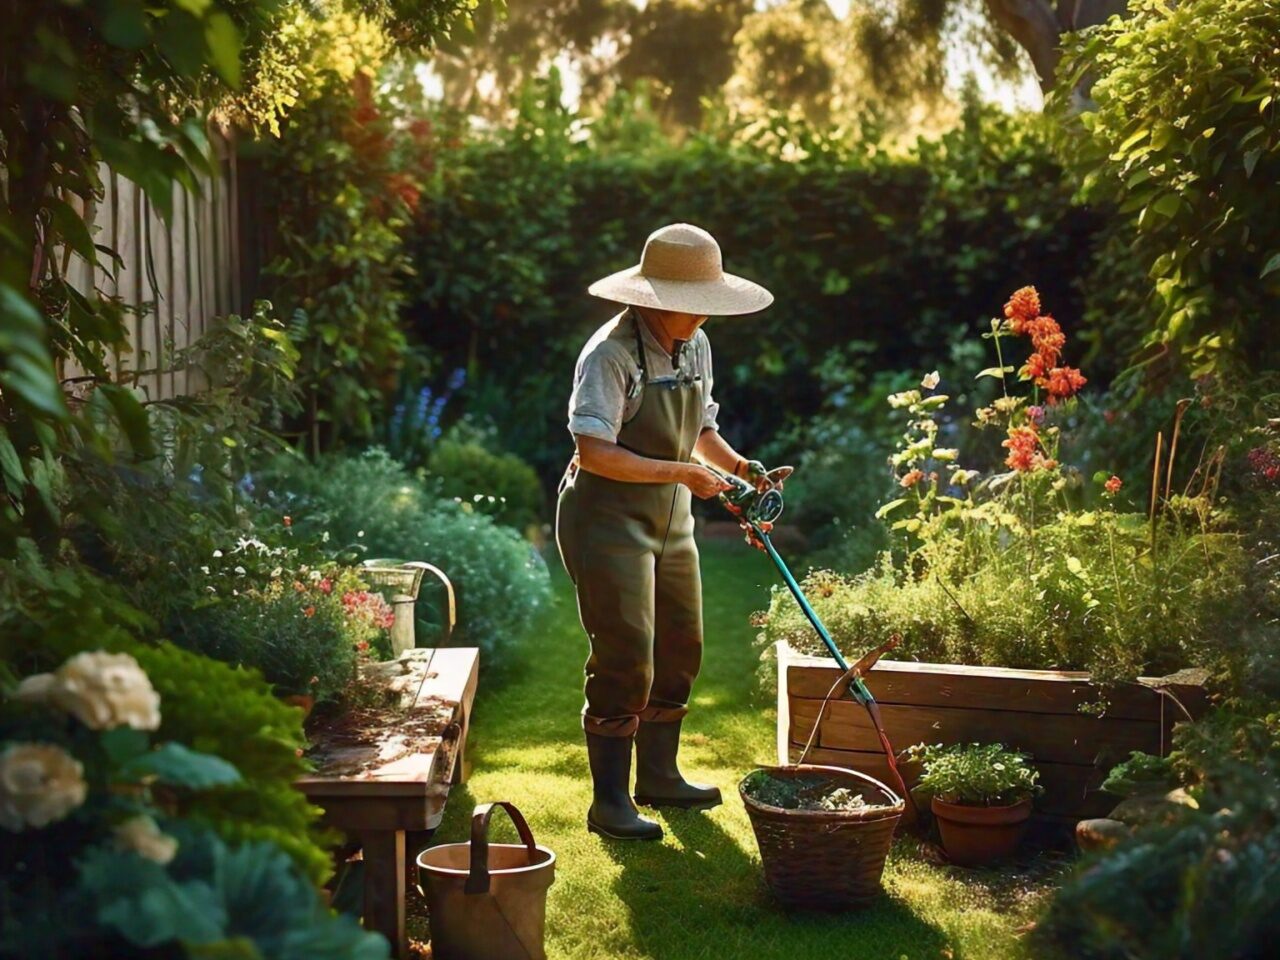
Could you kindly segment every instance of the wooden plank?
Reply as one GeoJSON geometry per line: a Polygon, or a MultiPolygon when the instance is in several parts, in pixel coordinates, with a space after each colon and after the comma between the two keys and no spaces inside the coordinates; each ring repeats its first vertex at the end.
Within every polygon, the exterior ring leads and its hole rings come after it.
{"type": "Polygon", "coordinates": [[[382,933],[390,943],[392,958],[402,958],[408,956],[405,920],[406,866],[406,847],[404,830],[390,831],[370,831],[361,835],[362,850],[365,863],[363,901],[363,923],[367,929],[382,933]]]}
{"type": "MultiPolygon", "coordinates": [[[[430,795],[433,786],[439,775],[435,768],[436,750],[402,757],[357,776],[343,777],[327,775],[322,772],[300,778],[294,782],[310,796],[424,797],[430,795]]],[[[377,751],[375,746],[364,747],[364,752],[371,755],[377,751]]]]}
{"type": "Polygon", "coordinates": [[[372,798],[364,796],[337,797],[333,796],[317,797],[312,800],[324,810],[323,820],[325,824],[348,833],[356,833],[367,830],[388,830],[399,829],[411,831],[433,830],[438,826],[443,814],[447,798],[442,791],[439,796],[412,798],[372,798]]]}
{"type": "MultiPolygon", "coordinates": [[[[881,660],[865,679],[875,698],[883,703],[962,707],[1030,713],[1078,714],[1081,704],[1107,701],[1106,716],[1127,719],[1157,719],[1162,706],[1176,710],[1156,688],[1164,684],[1194,714],[1205,707],[1204,687],[1158,678],[1141,678],[1138,682],[1101,687],[1090,682],[1088,673],[1076,671],[1041,671],[881,660]]],[[[789,693],[793,698],[822,699],[842,673],[831,659],[801,656],[779,648],[780,677],[785,671],[789,693]]]]}
{"type": "MultiPolygon", "coordinates": [[[[1072,715],[1024,713],[958,708],[881,704],[881,711],[886,733],[897,751],[919,742],[948,744],[971,742],[999,742],[1026,752],[1039,761],[1082,764],[1115,763],[1126,758],[1132,749],[1156,753],[1162,748],[1160,725],[1154,722],[1072,715]]],[[[830,703],[818,739],[818,746],[852,750],[877,750],[879,739],[864,708],[848,699],[830,703]]],[[[809,737],[822,702],[792,698],[790,705],[790,742],[803,744],[809,737]]]]}
{"type": "MultiPolygon", "coordinates": [[[[1036,766],[1044,792],[1034,800],[1037,815],[1055,819],[1075,820],[1105,816],[1120,800],[1099,790],[1105,775],[1104,771],[1091,766],[1038,762],[1036,766]]],[[[809,755],[808,762],[846,767],[873,777],[892,787],[893,781],[883,754],[879,752],[851,751],[816,747],[809,755]]],[[[913,789],[918,782],[919,770],[903,764],[901,771],[909,789],[913,789]]],[[[798,762],[801,749],[800,745],[791,745],[788,762],[798,762]]]]}

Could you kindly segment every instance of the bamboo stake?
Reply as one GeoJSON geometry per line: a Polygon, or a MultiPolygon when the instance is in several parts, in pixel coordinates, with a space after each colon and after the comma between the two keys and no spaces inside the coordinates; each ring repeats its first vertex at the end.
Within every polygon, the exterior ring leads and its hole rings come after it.
{"type": "Polygon", "coordinates": [[[1149,511],[1149,517],[1151,548],[1153,559],[1156,551],[1156,529],[1155,522],[1156,510],[1159,499],[1159,482],[1161,466],[1161,460],[1163,449],[1163,432],[1157,432],[1149,511]]]}
{"type": "Polygon", "coordinates": [[[1170,497],[1177,448],[1181,423],[1186,411],[1191,403],[1191,399],[1183,398],[1177,402],[1172,436],[1170,444],[1164,494],[1164,498],[1167,502],[1170,497]]]}

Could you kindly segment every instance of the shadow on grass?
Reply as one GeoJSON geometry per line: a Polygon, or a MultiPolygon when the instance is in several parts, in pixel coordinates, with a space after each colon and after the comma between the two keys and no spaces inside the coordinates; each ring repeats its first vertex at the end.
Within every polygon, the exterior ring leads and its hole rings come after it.
{"type": "Polygon", "coordinates": [[[886,895],[866,910],[842,912],[785,912],[769,894],[760,865],[713,818],[696,812],[662,811],[664,825],[679,845],[611,842],[607,847],[608,854],[622,869],[613,889],[629,913],[633,942],[648,955],[666,960],[697,960],[701,958],[750,957],[754,960],[797,960],[801,958],[851,957],[919,960],[944,956],[946,936],[899,900],[886,895]]]}

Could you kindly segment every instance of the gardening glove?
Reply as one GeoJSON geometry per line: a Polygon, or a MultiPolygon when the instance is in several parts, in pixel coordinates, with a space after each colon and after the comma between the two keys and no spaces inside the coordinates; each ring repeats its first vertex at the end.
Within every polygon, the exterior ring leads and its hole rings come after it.
{"type": "Polygon", "coordinates": [[[740,467],[742,471],[741,476],[761,491],[772,488],[782,490],[784,481],[794,472],[794,467],[788,465],[775,468],[770,470],[757,460],[747,460],[744,467],[740,467]]]}

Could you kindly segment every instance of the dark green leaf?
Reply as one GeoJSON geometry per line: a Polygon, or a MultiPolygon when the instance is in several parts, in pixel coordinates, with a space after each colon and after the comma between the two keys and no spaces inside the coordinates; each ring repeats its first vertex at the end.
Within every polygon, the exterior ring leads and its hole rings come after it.
{"type": "Polygon", "coordinates": [[[241,75],[240,58],[242,39],[239,31],[229,16],[221,12],[214,12],[205,19],[205,39],[208,46],[212,64],[221,77],[232,87],[239,87],[241,75]]]}
{"type": "Polygon", "coordinates": [[[45,198],[44,205],[49,211],[56,238],[65,243],[90,265],[97,265],[96,250],[87,224],[81,215],[69,204],[59,198],[50,196],[45,198]]]}
{"type": "Polygon", "coordinates": [[[194,751],[176,742],[169,742],[152,751],[142,754],[120,768],[118,778],[127,781],[153,778],[168,785],[199,789],[222,786],[238,782],[241,778],[235,767],[219,757],[194,751]]]}
{"type": "Polygon", "coordinates": [[[147,752],[150,745],[150,738],[148,732],[127,727],[117,727],[101,733],[100,743],[112,764],[118,767],[126,765],[147,752]]]}
{"type": "Polygon", "coordinates": [[[150,37],[150,25],[141,0],[111,0],[103,4],[102,23],[102,35],[110,44],[129,50],[137,50],[146,45],[150,37]]]}

